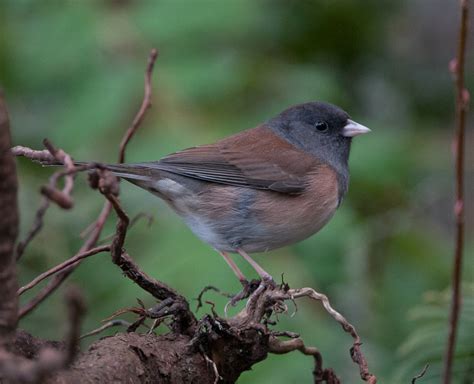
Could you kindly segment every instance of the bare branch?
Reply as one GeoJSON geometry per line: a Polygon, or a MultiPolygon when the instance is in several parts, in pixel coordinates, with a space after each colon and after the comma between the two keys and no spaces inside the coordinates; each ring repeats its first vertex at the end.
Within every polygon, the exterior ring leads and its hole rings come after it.
{"type": "Polygon", "coordinates": [[[41,230],[43,226],[44,222],[44,217],[50,205],[50,200],[46,196],[42,196],[42,201],[35,215],[35,220],[34,218],[33,224],[31,228],[28,232],[24,239],[18,242],[16,250],[16,258],[17,262],[20,259],[28,245],[41,230]]]}
{"type": "Polygon", "coordinates": [[[34,150],[30,148],[22,146],[16,146],[11,149],[12,154],[15,156],[22,156],[34,161],[49,163],[54,163],[55,159],[53,155],[47,150],[34,150]]]}
{"type": "MultiPolygon", "coordinates": [[[[57,275],[31,300],[20,309],[19,314],[19,319],[27,315],[60,286],[72,272],[78,263],[65,269],[62,273],[57,275]]],[[[103,207],[98,219],[96,220],[94,229],[90,234],[79,251],[79,253],[87,251],[94,247],[98,240],[107,219],[111,211],[111,206],[109,202],[106,202],[103,207]]]]}
{"type": "Polygon", "coordinates": [[[81,260],[101,252],[110,251],[110,245],[103,245],[78,254],[39,275],[29,283],[22,287],[18,291],[18,295],[21,295],[35,286],[45,279],[59,272],[63,271],[67,268],[77,263],[81,260]]]}
{"type": "Polygon", "coordinates": [[[96,335],[100,333],[109,328],[119,326],[129,327],[131,324],[130,322],[120,319],[115,319],[107,322],[103,325],[102,326],[84,334],[80,336],[80,339],[96,335]]]}
{"type": "MultiPolygon", "coordinates": [[[[139,213],[134,216],[134,217],[130,219],[130,223],[128,227],[130,229],[143,219],[147,221],[146,222],[147,227],[151,227],[153,223],[154,219],[152,215],[144,212],[139,212],[139,213]]],[[[101,239],[101,243],[104,243],[112,240],[115,235],[115,233],[111,233],[111,234],[105,236],[101,239]]],[[[93,223],[88,227],[86,228],[81,232],[80,237],[83,237],[89,233],[94,223],[93,223]]]]}
{"type": "Polygon", "coordinates": [[[455,77],[456,97],[456,117],[457,125],[454,142],[455,146],[456,168],[455,191],[455,201],[454,210],[456,225],[455,245],[452,278],[452,300],[449,323],[449,331],[444,361],[443,378],[443,384],[451,384],[451,379],[452,367],[455,348],[457,331],[461,306],[461,281],[464,240],[464,160],[465,134],[466,118],[469,101],[469,93],[465,87],[465,63],[468,28],[468,20],[469,4],[468,0],[461,0],[461,16],[458,39],[458,49],[456,57],[450,66],[453,71],[455,77]]]}

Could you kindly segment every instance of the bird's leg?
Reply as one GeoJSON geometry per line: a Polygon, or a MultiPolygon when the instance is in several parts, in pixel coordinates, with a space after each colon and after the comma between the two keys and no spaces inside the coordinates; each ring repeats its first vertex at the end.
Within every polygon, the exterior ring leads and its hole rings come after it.
{"type": "Polygon", "coordinates": [[[274,285],[274,282],[272,276],[268,273],[243,250],[239,248],[237,251],[255,270],[258,274],[262,280],[262,282],[266,285],[271,284],[269,285],[274,285]]]}
{"type": "Polygon", "coordinates": [[[242,291],[233,296],[231,300],[229,301],[225,307],[225,311],[227,314],[227,309],[229,305],[234,306],[241,300],[249,297],[259,286],[260,282],[257,280],[248,281],[243,274],[231,257],[227,252],[219,251],[219,252],[224,259],[233,271],[239,280],[243,287],[242,291]]]}
{"type": "Polygon", "coordinates": [[[240,249],[235,250],[252,266],[259,275],[261,279],[261,283],[257,280],[253,280],[249,282],[228,253],[223,251],[218,251],[233,271],[243,286],[243,290],[237,294],[229,301],[225,307],[225,311],[227,314],[227,309],[229,305],[234,306],[241,300],[249,297],[253,293],[260,292],[268,286],[275,286],[272,276],[268,273],[257,263],[244,251],[240,249]]]}
{"type": "Polygon", "coordinates": [[[233,271],[241,283],[244,287],[247,286],[248,282],[247,280],[241,271],[233,260],[229,255],[227,252],[219,251],[220,254],[224,259],[233,271]]]}

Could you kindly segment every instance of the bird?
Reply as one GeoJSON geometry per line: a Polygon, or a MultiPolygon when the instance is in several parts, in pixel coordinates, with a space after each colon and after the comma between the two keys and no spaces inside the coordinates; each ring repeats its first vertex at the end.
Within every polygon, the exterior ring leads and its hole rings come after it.
{"type": "Polygon", "coordinates": [[[344,110],[327,102],[313,101],[292,106],[257,126],[224,138],[212,144],[196,146],[173,153],[155,161],[130,164],[107,164],[103,168],[161,198],[180,216],[195,235],[220,253],[244,287],[248,282],[230,254],[240,254],[257,272],[262,282],[272,282],[272,277],[248,254],[269,251],[296,243],[318,232],[331,219],[347,193],[349,182],[349,171],[348,162],[352,138],[370,132],[370,129],[352,120],[344,110]]]}

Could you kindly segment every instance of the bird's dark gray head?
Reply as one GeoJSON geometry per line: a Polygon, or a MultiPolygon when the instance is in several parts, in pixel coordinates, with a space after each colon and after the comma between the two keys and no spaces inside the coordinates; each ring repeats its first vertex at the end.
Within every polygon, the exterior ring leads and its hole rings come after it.
{"type": "Polygon", "coordinates": [[[292,144],[333,167],[341,178],[343,190],[347,189],[348,175],[348,159],[352,137],[369,132],[369,129],[351,120],[348,114],[337,106],[322,102],[309,102],[290,107],[275,117],[269,120],[267,124],[274,132],[292,144]]]}

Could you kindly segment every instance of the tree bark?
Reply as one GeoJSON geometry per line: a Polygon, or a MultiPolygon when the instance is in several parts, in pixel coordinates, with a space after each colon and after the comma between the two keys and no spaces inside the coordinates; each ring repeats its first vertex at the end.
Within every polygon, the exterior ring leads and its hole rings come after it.
{"type": "Polygon", "coordinates": [[[14,160],[10,151],[11,145],[11,140],[8,114],[0,89],[0,285],[1,289],[0,308],[0,347],[5,346],[11,341],[17,326],[18,316],[18,299],[17,295],[18,285],[16,274],[16,265],[14,251],[15,242],[17,237],[18,231],[17,184],[16,170],[14,160]]]}
{"type": "MultiPolygon", "coordinates": [[[[225,384],[235,383],[242,372],[250,369],[252,365],[266,358],[270,348],[268,335],[252,327],[244,327],[238,334],[232,330],[224,319],[212,319],[208,317],[203,331],[197,333],[197,337],[174,333],[157,336],[153,334],[123,333],[101,339],[90,346],[88,350],[81,353],[72,365],[51,375],[42,382],[49,384],[83,383],[88,384],[122,382],[131,383],[188,384],[212,384],[216,383],[225,384]]],[[[37,361],[42,351],[48,348],[63,352],[66,348],[65,343],[39,339],[19,329],[10,349],[18,356],[37,361]]],[[[25,382],[20,380],[10,382],[25,382]]]]}

